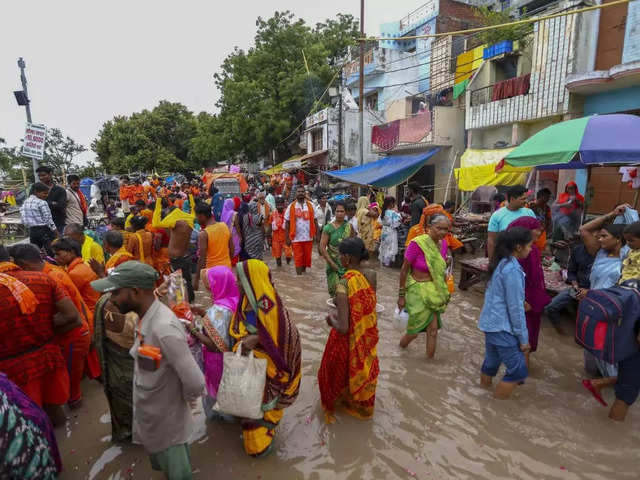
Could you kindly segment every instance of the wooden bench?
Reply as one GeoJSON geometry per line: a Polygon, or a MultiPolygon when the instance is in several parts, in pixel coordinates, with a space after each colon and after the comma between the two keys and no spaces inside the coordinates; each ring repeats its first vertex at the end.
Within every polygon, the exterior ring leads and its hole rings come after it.
{"type": "MultiPolygon", "coordinates": [[[[488,280],[488,268],[489,262],[488,258],[480,257],[479,258],[460,260],[460,278],[458,287],[462,291],[466,290],[477,283],[488,280]]],[[[554,272],[544,268],[545,286],[548,293],[553,296],[569,287],[562,279],[561,272],[554,272]]]]}

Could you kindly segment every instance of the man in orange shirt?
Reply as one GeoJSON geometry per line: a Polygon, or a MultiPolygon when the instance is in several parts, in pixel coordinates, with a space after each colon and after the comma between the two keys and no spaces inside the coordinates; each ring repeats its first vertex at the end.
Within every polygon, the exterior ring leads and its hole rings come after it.
{"type": "Polygon", "coordinates": [[[225,223],[221,222],[216,222],[211,210],[211,206],[205,203],[197,203],[195,210],[196,218],[201,227],[201,231],[198,235],[198,244],[199,248],[198,263],[195,277],[194,290],[198,290],[201,272],[204,268],[205,271],[212,267],[222,265],[231,268],[231,257],[230,252],[234,251],[233,241],[229,229],[225,223]]]}
{"type": "MultiPolygon", "coordinates": [[[[105,265],[105,274],[109,273],[120,264],[133,259],[133,255],[128,251],[124,245],[124,239],[121,233],[115,230],[109,230],[104,237],[104,248],[110,255],[110,256],[105,265]]],[[[103,277],[107,275],[99,275],[103,277]]]]}
{"type": "Polygon", "coordinates": [[[276,199],[276,210],[272,212],[269,219],[267,228],[268,232],[268,238],[272,251],[272,255],[276,260],[278,267],[282,266],[282,252],[284,251],[287,263],[289,265],[293,254],[291,247],[287,245],[286,238],[285,222],[284,217],[285,201],[283,197],[279,196],[276,199]]]}
{"type": "Polygon", "coordinates": [[[145,197],[144,198],[145,203],[147,203],[151,201],[155,201],[156,196],[157,198],[156,188],[151,184],[143,186],[144,192],[145,197]]]}
{"type": "Polygon", "coordinates": [[[55,334],[69,331],[82,324],[80,316],[72,301],[68,298],[60,286],[44,273],[22,270],[15,263],[9,262],[9,255],[6,248],[0,245],[0,333],[0,351],[2,355],[0,362],[0,370],[22,389],[31,399],[46,410],[55,425],[63,423],[65,416],[60,407],[68,403],[70,383],[63,356],[55,342],[55,334]]]}
{"type": "Polygon", "coordinates": [[[52,246],[57,263],[64,267],[79,291],[87,307],[93,312],[100,295],[89,283],[99,278],[92,268],[83,261],[81,255],[81,247],[75,240],[64,237],[55,242],[52,246]]]}
{"type": "Polygon", "coordinates": [[[78,408],[82,402],[82,393],[80,385],[84,374],[86,358],[89,354],[93,328],[93,312],[88,309],[80,293],[70,277],[64,270],[43,261],[39,249],[33,244],[19,244],[10,248],[10,253],[16,264],[26,271],[38,271],[47,274],[64,292],[73,302],[81,317],[82,324],[65,333],[58,333],[55,337],[55,342],[60,348],[66,363],[70,381],[70,388],[69,407],[78,408]]]}
{"type": "Polygon", "coordinates": [[[130,237],[127,249],[132,255],[134,260],[136,260],[154,267],[153,256],[153,234],[145,229],[148,218],[138,215],[131,218],[131,225],[134,233],[130,237]]]}
{"type": "Polygon", "coordinates": [[[119,197],[122,203],[122,207],[125,214],[129,214],[131,204],[130,206],[129,200],[131,196],[131,186],[129,183],[129,178],[126,176],[121,177],[121,182],[119,192],[119,197]]]}
{"type": "Polygon", "coordinates": [[[297,186],[296,193],[296,201],[291,204],[285,212],[284,218],[286,222],[287,239],[287,245],[292,245],[295,266],[297,275],[301,275],[306,269],[311,267],[313,244],[313,240],[318,227],[314,214],[314,209],[311,203],[306,198],[306,192],[304,186],[297,186]]]}
{"type": "Polygon", "coordinates": [[[135,204],[137,201],[142,200],[146,205],[145,196],[146,198],[144,186],[143,187],[139,178],[136,178],[131,188],[130,193],[129,201],[131,205],[135,204]]]}

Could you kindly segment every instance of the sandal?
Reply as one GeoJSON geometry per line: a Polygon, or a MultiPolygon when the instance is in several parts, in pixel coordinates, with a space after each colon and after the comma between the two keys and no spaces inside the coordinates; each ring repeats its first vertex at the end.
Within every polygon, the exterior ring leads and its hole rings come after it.
{"type": "Polygon", "coordinates": [[[582,382],[583,387],[589,391],[594,397],[597,401],[605,407],[609,406],[608,405],[607,403],[593,385],[591,381],[592,380],[584,379],[582,382]]]}

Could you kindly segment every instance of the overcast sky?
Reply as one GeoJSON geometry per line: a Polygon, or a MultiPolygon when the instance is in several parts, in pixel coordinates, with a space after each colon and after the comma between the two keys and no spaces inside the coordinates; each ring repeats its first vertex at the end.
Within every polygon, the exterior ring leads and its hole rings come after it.
{"type": "MultiPolygon", "coordinates": [[[[58,128],[88,148],[104,122],[116,115],[127,115],[145,108],[153,108],[162,99],[180,102],[195,112],[215,110],[214,104],[218,96],[212,77],[224,59],[235,47],[246,48],[252,45],[258,16],[269,17],[277,10],[290,10],[311,25],[342,12],[359,17],[360,0],[321,0],[312,2],[302,0],[112,0],[105,2],[93,0],[2,0],[2,26],[0,33],[0,135],[10,146],[18,145],[24,133],[25,113],[23,107],[18,107],[12,92],[21,88],[16,60],[21,56],[26,60],[33,121],[58,128]]],[[[370,35],[379,34],[379,23],[397,20],[422,4],[425,0],[366,0],[366,32],[370,35]]],[[[93,151],[80,156],[81,162],[94,159],[93,151]]]]}

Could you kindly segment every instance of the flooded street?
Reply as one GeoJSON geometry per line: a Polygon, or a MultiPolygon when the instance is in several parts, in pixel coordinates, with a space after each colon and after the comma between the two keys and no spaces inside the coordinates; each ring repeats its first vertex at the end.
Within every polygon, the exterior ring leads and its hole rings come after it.
{"type": "MultiPolygon", "coordinates": [[[[637,479],[640,438],[640,404],[631,408],[625,424],[614,424],[607,418],[608,410],[598,404],[582,387],[582,351],[569,336],[559,337],[547,321],[543,323],[539,351],[532,356],[531,376],[509,401],[494,400],[489,392],[479,387],[479,369],[484,355],[483,337],[475,325],[483,301],[482,290],[476,287],[467,292],[456,292],[442,322],[435,361],[426,361],[424,334],[404,351],[397,346],[401,335],[393,326],[392,317],[397,295],[398,270],[378,268],[378,302],[386,308],[378,317],[380,370],[374,420],[363,422],[338,412],[336,425],[324,425],[316,377],[329,328],[325,323],[327,293],[323,261],[315,257],[311,273],[297,278],[291,265],[278,270],[269,258],[276,287],[301,332],[303,352],[303,379],[300,394],[295,404],[287,409],[276,435],[273,454],[264,459],[253,459],[244,455],[239,424],[205,423],[201,406],[198,411],[191,456],[196,479],[423,479],[637,479]]],[[[85,402],[65,426],[56,430],[65,470],[61,479],[155,479],[163,476],[151,470],[148,458],[141,446],[111,444],[108,406],[99,383],[84,381],[85,402]]],[[[603,394],[610,404],[614,397],[611,389],[603,394]]]]}

